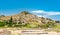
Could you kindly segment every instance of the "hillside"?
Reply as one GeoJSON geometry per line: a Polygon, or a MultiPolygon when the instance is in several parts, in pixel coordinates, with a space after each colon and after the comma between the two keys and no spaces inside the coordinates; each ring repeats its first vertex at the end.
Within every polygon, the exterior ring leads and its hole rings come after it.
{"type": "Polygon", "coordinates": [[[12,18],[11,22],[13,23],[11,24],[16,24],[25,26],[25,25],[29,27],[31,26],[36,27],[41,27],[42,26],[43,27],[48,26],[46,27],[54,26],[56,23],[54,20],[42,17],[39,17],[33,14],[29,13],[25,11],[24,11],[20,13],[15,15],[10,16],[6,16],[1,18],[0,19],[1,22],[5,22],[9,23],[10,19],[12,18]],[[48,25],[47,26],[47,24],[48,24],[48,25]]]}
{"type": "MultiPolygon", "coordinates": [[[[1,21],[8,21],[12,16],[14,22],[15,21],[20,21],[26,23],[35,21],[36,22],[43,23],[41,22],[43,19],[44,22],[47,21],[45,22],[50,21],[50,19],[42,17],[39,17],[33,14],[26,12],[22,12],[19,14],[14,15],[10,16],[7,16],[0,18],[1,21]]],[[[51,20],[51,21],[52,21],[53,20],[51,20]]]]}

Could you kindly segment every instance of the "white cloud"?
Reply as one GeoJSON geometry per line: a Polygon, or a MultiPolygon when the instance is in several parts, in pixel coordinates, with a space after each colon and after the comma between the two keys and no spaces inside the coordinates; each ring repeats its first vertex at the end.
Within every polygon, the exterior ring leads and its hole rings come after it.
{"type": "Polygon", "coordinates": [[[60,12],[49,11],[39,10],[35,10],[37,11],[32,11],[32,13],[37,13],[35,14],[42,13],[48,15],[60,15],[60,12]]]}
{"type": "Polygon", "coordinates": [[[31,12],[40,13],[44,13],[44,11],[42,10],[35,10],[37,11],[33,11],[31,12]]]}
{"type": "Polygon", "coordinates": [[[31,13],[35,14],[40,17],[50,18],[51,19],[56,20],[60,20],[59,17],[60,19],[60,12],[52,11],[48,11],[40,10],[36,10],[31,12],[31,13]]]}

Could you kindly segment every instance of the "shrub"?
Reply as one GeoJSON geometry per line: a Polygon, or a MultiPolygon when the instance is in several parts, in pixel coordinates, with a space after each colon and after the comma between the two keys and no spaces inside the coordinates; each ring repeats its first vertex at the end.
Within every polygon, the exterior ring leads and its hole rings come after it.
{"type": "Polygon", "coordinates": [[[4,22],[0,22],[0,27],[5,26],[5,23],[4,22]]]}

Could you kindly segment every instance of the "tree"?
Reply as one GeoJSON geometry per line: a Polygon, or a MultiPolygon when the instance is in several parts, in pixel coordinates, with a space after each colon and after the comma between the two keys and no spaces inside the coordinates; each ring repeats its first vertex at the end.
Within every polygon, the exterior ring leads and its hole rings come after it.
{"type": "Polygon", "coordinates": [[[55,26],[55,23],[53,22],[47,22],[49,23],[45,24],[47,28],[48,26],[50,28],[55,26]]]}
{"type": "Polygon", "coordinates": [[[27,14],[31,14],[27,11],[22,11],[24,12],[20,12],[26,15],[27,14]]]}
{"type": "Polygon", "coordinates": [[[55,21],[56,23],[60,23],[60,21],[55,21]]]}
{"type": "Polygon", "coordinates": [[[9,21],[8,26],[11,27],[12,25],[12,15],[9,21]]]}

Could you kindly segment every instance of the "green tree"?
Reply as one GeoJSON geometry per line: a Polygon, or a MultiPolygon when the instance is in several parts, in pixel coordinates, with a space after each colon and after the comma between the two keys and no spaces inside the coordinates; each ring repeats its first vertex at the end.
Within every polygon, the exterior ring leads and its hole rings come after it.
{"type": "Polygon", "coordinates": [[[50,28],[55,26],[55,23],[53,22],[47,22],[49,23],[45,24],[45,26],[50,28]]]}
{"type": "Polygon", "coordinates": [[[8,24],[9,27],[12,27],[13,22],[12,24],[13,21],[12,20],[12,15],[11,17],[8,24]]]}
{"type": "Polygon", "coordinates": [[[26,15],[27,14],[31,14],[27,11],[22,11],[24,12],[20,12],[26,15]]]}
{"type": "Polygon", "coordinates": [[[56,23],[60,23],[60,21],[55,21],[56,23]]]}

